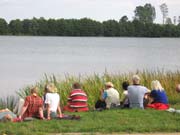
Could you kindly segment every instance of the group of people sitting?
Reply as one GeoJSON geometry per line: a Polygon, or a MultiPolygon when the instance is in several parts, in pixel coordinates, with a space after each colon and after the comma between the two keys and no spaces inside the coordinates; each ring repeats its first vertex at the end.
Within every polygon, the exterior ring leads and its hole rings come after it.
{"type": "MultiPolygon", "coordinates": [[[[60,97],[58,93],[57,94],[57,89],[53,83],[50,83],[45,86],[44,93],[43,97],[38,96],[38,89],[37,87],[33,87],[30,91],[30,95],[28,96],[24,99],[21,98],[16,105],[12,112],[8,109],[4,109],[0,110],[0,121],[12,121],[16,122],[24,120],[31,120],[35,118],[42,119],[46,119],[48,120],[56,118],[62,118],[79,119],[79,116],[71,115],[66,115],[62,114],[62,110],[60,106],[60,97]]],[[[67,106],[63,107],[63,111],[76,112],[84,111],[88,111],[87,97],[86,93],[82,90],[81,91],[81,87],[79,83],[74,83],[72,87],[73,90],[71,91],[69,96],[67,106]]]]}
{"type": "MultiPolygon", "coordinates": [[[[38,96],[38,88],[36,87],[32,88],[30,92],[31,94],[24,99],[20,99],[12,113],[9,109],[0,110],[0,121],[13,121],[15,122],[24,120],[29,118],[48,119],[68,117],[68,115],[63,115],[62,111],[76,112],[80,112],[89,111],[87,102],[88,98],[87,94],[82,90],[79,83],[74,83],[72,86],[72,90],[69,95],[67,105],[61,109],[60,104],[60,97],[54,84],[50,83],[45,86],[44,93],[43,97],[38,96]]],[[[137,74],[132,77],[132,86],[126,81],[122,83],[122,87],[124,90],[123,94],[123,98],[120,102],[119,93],[114,87],[113,83],[109,82],[105,83],[105,89],[101,90],[100,98],[95,104],[95,110],[99,110],[115,108],[138,108],[142,109],[147,108],[153,108],[159,110],[165,110],[169,109],[168,99],[165,91],[158,80],[152,81],[151,86],[152,91],[140,84],[140,78],[137,74]]],[[[176,89],[178,93],[180,91],[180,85],[178,85],[176,89]]]]}
{"type": "Polygon", "coordinates": [[[144,86],[140,85],[140,78],[138,75],[134,75],[132,78],[132,85],[129,85],[129,82],[126,81],[122,83],[122,87],[124,90],[123,94],[123,98],[120,105],[119,96],[119,94],[117,90],[113,88],[113,84],[110,82],[109,82],[105,84],[106,88],[102,93],[101,99],[97,101],[96,105],[95,106],[96,109],[104,109],[117,107],[124,108],[138,108],[142,109],[147,108],[153,108],[159,110],[164,110],[169,109],[168,99],[166,93],[164,89],[161,85],[159,81],[157,80],[152,81],[151,85],[151,89],[153,90],[150,90],[144,86]]]}

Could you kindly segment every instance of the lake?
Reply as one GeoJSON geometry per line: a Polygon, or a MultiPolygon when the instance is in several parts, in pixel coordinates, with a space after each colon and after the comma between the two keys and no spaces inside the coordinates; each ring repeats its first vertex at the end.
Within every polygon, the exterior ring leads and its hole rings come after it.
{"type": "Polygon", "coordinates": [[[27,85],[33,84],[43,78],[45,73],[49,75],[54,74],[63,76],[68,73],[71,75],[88,75],[96,73],[103,74],[105,70],[111,73],[120,73],[145,69],[152,70],[160,69],[174,71],[180,68],[180,38],[121,38],[87,37],[43,37],[21,36],[0,36],[0,82],[1,86],[0,88],[1,96],[5,96],[14,94],[19,88],[23,88],[27,85]]]}

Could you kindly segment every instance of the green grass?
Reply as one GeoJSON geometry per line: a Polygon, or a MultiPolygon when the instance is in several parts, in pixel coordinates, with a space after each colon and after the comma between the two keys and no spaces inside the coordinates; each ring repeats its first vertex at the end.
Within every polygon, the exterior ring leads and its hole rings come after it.
{"type": "MultiPolygon", "coordinates": [[[[87,132],[92,134],[97,132],[104,133],[110,133],[114,132],[123,133],[130,133],[163,132],[180,132],[180,114],[176,114],[163,111],[147,110],[120,110],[109,110],[101,112],[97,112],[77,113],[77,115],[80,115],[82,119],[79,121],[62,120],[42,121],[37,121],[17,123],[6,123],[0,124],[0,134],[22,135],[24,134],[28,135],[37,134],[53,133],[80,132],[87,132]]],[[[41,80],[34,85],[23,88],[17,92],[17,96],[24,97],[29,94],[29,89],[33,86],[37,86],[40,90],[39,94],[42,95],[43,94],[44,86],[49,82],[54,83],[58,89],[61,99],[61,105],[63,106],[66,104],[68,95],[71,90],[71,87],[74,82],[79,82],[82,84],[82,88],[84,89],[88,96],[88,104],[90,108],[93,108],[95,103],[99,97],[100,92],[98,91],[104,87],[104,83],[108,81],[112,81],[116,88],[119,92],[121,98],[123,91],[121,87],[122,82],[126,80],[131,82],[131,78],[133,74],[138,74],[141,78],[141,84],[149,88],[152,80],[159,80],[166,91],[171,105],[176,108],[180,110],[180,94],[177,94],[175,90],[175,85],[180,83],[180,71],[170,72],[166,72],[158,70],[156,71],[145,71],[138,71],[129,73],[121,74],[113,74],[105,73],[102,75],[95,74],[90,76],[80,76],[76,77],[68,75],[66,75],[63,79],[58,76],[46,76],[41,80]]],[[[6,99],[0,100],[0,108],[4,108],[7,107],[11,109],[14,107],[15,98],[9,97],[6,99]]]]}
{"type": "Polygon", "coordinates": [[[42,121],[38,120],[29,122],[15,123],[8,123],[0,124],[0,134],[5,134],[20,135],[18,134],[25,135],[39,134],[58,133],[72,133],[70,132],[92,133],[92,134],[97,132],[104,133],[114,133],[112,132],[121,133],[136,133],[161,132],[165,133],[170,132],[180,132],[180,114],[176,114],[163,111],[149,110],[127,110],[115,109],[113,110],[108,110],[100,112],[94,112],[76,113],[76,115],[80,115],[81,117],[82,118],[78,121],[74,120],[60,120],[42,121]]]}

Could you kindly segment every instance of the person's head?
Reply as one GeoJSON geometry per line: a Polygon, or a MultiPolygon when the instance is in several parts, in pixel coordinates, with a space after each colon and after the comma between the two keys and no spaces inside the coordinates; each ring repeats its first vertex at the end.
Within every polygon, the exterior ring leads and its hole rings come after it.
{"type": "Polygon", "coordinates": [[[45,85],[45,90],[43,90],[47,93],[56,93],[57,92],[57,88],[56,87],[53,83],[50,83],[45,85]]]}
{"type": "Polygon", "coordinates": [[[30,93],[33,94],[37,94],[38,92],[38,87],[34,87],[30,89],[30,93]]]}
{"type": "Polygon", "coordinates": [[[125,90],[127,90],[128,86],[129,86],[129,82],[128,81],[124,81],[122,84],[122,88],[125,90]]]}
{"type": "Polygon", "coordinates": [[[106,81],[105,86],[106,89],[114,87],[114,86],[112,82],[107,82],[106,81]]]}
{"type": "Polygon", "coordinates": [[[177,84],[176,87],[176,92],[180,93],[180,84],[177,84]]]}
{"type": "Polygon", "coordinates": [[[151,83],[151,89],[154,90],[158,90],[163,91],[164,89],[161,85],[159,81],[157,80],[153,80],[151,83]]]}
{"type": "Polygon", "coordinates": [[[76,82],[72,85],[73,90],[74,89],[81,89],[81,87],[80,83],[76,82]]]}
{"type": "Polygon", "coordinates": [[[133,84],[138,85],[136,84],[140,84],[140,77],[137,75],[133,75],[132,80],[133,84]]]}

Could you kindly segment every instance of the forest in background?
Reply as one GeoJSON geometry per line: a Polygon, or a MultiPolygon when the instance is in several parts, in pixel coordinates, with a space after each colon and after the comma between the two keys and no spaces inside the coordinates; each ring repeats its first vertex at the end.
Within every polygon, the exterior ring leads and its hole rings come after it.
{"type": "Polygon", "coordinates": [[[162,8],[163,20],[163,24],[159,24],[153,23],[156,17],[156,13],[155,8],[150,4],[148,3],[143,6],[138,6],[135,8],[133,20],[130,21],[127,16],[124,16],[119,19],[119,21],[115,20],[109,20],[101,22],[89,18],[75,19],[46,19],[42,17],[38,18],[26,19],[21,20],[19,19],[12,20],[8,23],[4,18],[0,18],[0,35],[18,35],[41,36],[94,36],[117,37],[180,37],[180,20],[177,25],[172,23],[171,19],[166,16],[166,5],[162,8]]]}

